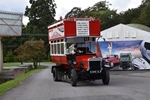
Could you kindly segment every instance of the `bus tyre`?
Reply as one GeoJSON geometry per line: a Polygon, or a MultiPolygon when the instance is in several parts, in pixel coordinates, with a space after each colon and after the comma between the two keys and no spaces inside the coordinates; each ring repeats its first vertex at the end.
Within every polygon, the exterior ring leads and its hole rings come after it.
{"type": "Polygon", "coordinates": [[[109,83],[110,78],[109,71],[108,69],[103,69],[103,72],[102,81],[104,85],[108,85],[109,83]]]}
{"type": "Polygon", "coordinates": [[[72,86],[76,86],[77,82],[77,73],[75,69],[72,69],[71,72],[71,84],[72,86]]]}
{"type": "Polygon", "coordinates": [[[58,69],[57,68],[53,68],[53,79],[54,81],[58,81],[58,69]]]}

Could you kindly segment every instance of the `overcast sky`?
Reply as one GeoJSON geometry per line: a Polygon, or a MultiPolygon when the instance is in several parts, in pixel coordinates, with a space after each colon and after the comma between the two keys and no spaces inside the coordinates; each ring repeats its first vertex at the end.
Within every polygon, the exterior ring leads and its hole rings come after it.
{"type": "MultiPolygon", "coordinates": [[[[56,17],[54,18],[59,19],[60,16],[64,17],[66,13],[67,14],[73,7],[80,7],[82,10],[88,7],[90,7],[94,5],[96,3],[100,1],[105,1],[103,0],[55,0],[57,6],[56,11],[56,17]]],[[[25,11],[25,7],[28,6],[29,6],[29,0],[0,0],[0,10],[4,11],[8,11],[24,13],[25,11]]],[[[114,9],[118,11],[118,12],[125,11],[130,8],[134,8],[138,7],[141,3],[142,0],[106,0],[113,5],[109,7],[112,9],[114,9]]],[[[28,21],[28,18],[27,17],[23,17],[23,22],[25,25],[28,21]]]]}

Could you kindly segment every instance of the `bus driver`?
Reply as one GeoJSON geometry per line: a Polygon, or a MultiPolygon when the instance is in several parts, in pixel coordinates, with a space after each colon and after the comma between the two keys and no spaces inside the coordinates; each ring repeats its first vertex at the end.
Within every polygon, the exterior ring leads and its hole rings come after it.
{"type": "Polygon", "coordinates": [[[74,50],[73,48],[72,54],[76,54],[83,53],[83,51],[79,50],[77,46],[78,45],[74,45],[74,50]]]}

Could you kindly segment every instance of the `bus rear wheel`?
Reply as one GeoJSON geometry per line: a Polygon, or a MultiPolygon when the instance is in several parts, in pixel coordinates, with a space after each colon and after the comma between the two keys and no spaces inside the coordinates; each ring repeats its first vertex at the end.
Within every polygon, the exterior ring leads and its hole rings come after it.
{"type": "Polygon", "coordinates": [[[58,70],[59,69],[55,68],[53,70],[53,79],[54,81],[58,81],[58,70]]]}

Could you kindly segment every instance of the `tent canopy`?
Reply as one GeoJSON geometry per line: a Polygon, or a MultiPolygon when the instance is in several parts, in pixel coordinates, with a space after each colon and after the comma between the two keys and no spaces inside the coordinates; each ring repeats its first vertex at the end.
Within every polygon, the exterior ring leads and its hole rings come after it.
{"type": "Polygon", "coordinates": [[[17,13],[5,11],[0,11],[0,37],[7,36],[20,36],[22,31],[22,20],[23,14],[21,13],[17,13]]]}
{"type": "Polygon", "coordinates": [[[121,41],[136,40],[149,40],[150,38],[150,28],[143,25],[137,24],[132,25],[134,24],[125,25],[123,24],[119,24],[117,25],[112,27],[105,30],[101,32],[103,39],[104,37],[106,41],[121,41]],[[138,28],[139,27],[141,28],[138,28]]]}

